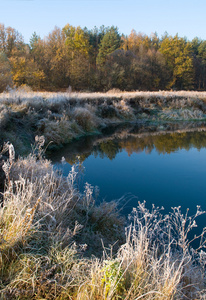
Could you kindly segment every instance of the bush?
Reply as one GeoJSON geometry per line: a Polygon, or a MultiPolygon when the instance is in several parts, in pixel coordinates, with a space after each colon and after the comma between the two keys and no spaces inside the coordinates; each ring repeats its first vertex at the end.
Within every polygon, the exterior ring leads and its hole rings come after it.
{"type": "Polygon", "coordinates": [[[92,114],[87,108],[81,107],[76,107],[73,112],[73,114],[74,118],[78,125],[80,125],[85,131],[89,131],[93,129],[95,127],[96,123],[96,119],[95,115],[92,114]]]}

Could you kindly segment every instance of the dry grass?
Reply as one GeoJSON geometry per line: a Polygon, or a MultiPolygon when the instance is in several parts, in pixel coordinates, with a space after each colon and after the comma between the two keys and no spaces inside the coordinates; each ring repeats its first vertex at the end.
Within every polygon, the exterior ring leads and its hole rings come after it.
{"type": "Polygon", "coordinates": [[[97,128],[97,118],[95,118],[95,115],[92,111],[85,107],[75,107],[73,111],[73,116],[77,124],[82,128],[87,131],[90,132],[95,128],[97,128]]]}
{"type": "Polygon", "coordinates": [[[169,92],[162,91],[158,92],[123,92],[113,91],[105,93],[64,93],[34,92],[20,89],[0,94],[0,142],[10,140],[15,146],[16,151],[21,154],[30,148],[30,145],[34,140],[35,135],[44,135],[47,143],[57,147],[83,135],[100,132],[102,128],[111,124],[118,124],[126,122],[159,122],[190,120],[206,120],[206,92],[193,92],[189,91],[169,92]]]}
{"type": "Polygon", "coordinates": [[[205,278],[206,254],[204,250],[205,242],[205,229],[197,238],[200,242],[199,249],[193,250],[188,235],[196,225],[195,218],[203,213],[198,206],[195,215],[191,217],[182,213],[180,207],[172,209],[171,213],[167,215],[161,214],[161,209],[153,207],[151,211],[146,208],[145,203],[139,203],[138,207],[133,209],[126,226],[118,213],[117,206],[114,202],[106,203],[96,206],[91,185],[85,183],[85,189],[80,192],[78,184],[82,166],[78,164],[73,167],[68,177],[64,178],[58,173],[54,171],[49,161],[42,158],[44,137],[36,137],[36,144],[33,148],[33,153],[25,158],[14,159],[15,154],[12,145],[7,143],[4,150],[9,152],[9,158],[4,165],[7,181],[3,195],[3,205],[0,209],[0,230],[1,234],[0,249],[0,263],[1,277],[0,281],[1,299],[95,299],[204,299],[206,290],[205,278]],[[127,234],[124,240],[124,230],[127,234]]]}
{"type": "Polygon", "coordinates": [[[47,100],[54,103],[56,102],[60,102],[64,100],[73,99],[79,100],[84,99],[84,100],[89,99],[99,99],[101,98],[105,100],[107,99],[120,98],[118,99],[127,98],[142,98],[140,97],[147,98],[166,98],[168,97],[173,99],[178,98],[191,98],[206,99],[206,92],[192,91],[163,91],[153,92],[147,91],[149,92],[142,91],[124,92],[112,90],[106,93],[96,92],[88,93],[72,92],[36,92],[21,90],[20,91],[16,90],[12,90],[9,92],[5,92],[0,94],[0,98],[3,103],[7,102],[8,103],[12,103],[22,101],[24,102],[37,100],[41,101],[42,99],[47,100]]]}

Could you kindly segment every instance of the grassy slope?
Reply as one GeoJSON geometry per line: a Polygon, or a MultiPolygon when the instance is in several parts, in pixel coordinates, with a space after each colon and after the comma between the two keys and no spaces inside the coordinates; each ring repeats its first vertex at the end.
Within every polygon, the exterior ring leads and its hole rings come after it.
{"type": "Polygon", "coordinates": [[[113,92],[107,93],[57,93],[12,91],[9,93],[2,93],[0,96],[0,143],[8,140],[14,144],[17,153],[28,153],[31,143],[33,143],[35,135],[44,135],[47,144],[51,142],[50,146],[60,146],[74,139],[87,134],[93,134],[99,131],[103,127],[113,124],[118,124],[126,122],[160,122],[190,120],[206,120],[206,93],[202,92],[121,92],[117,93],[113,92]]]}
{"type": "Polygon", "coordinates": [[[134,208],[127,222],[119,216],[116,203],[103,203],[99,206],[95,205],[94,189],[89,184],[85,184],[85,190],[81,192],[78,188],[78,183],[81,178],[81,165],[74,166],[67,178],[62,178],[59,173],[55,172],[50,162],[42,158],[42,149],[45,138],[37,137],[33,153],[27,157],[16,160],[13,145],[7,144],[4,150],[9,152],[9,158],[5,163],[4,168],[7,179],[7,183],[3,196],[4,205],[0,209],[0,227],[1,231],[0,256],[0,276],[1,299],[127,299],[205,299],[205,273],[206,255],[202,248],[195,252],[191,247],[187,237],[188,233],[195,226],[195,218],[202,213],[198,207],[196,215],[191,218],[181,213],[180,208],[174,208],[169,215],[163,216],[160,209],[154,208],[149,212],[144,203],[139,203],[138,207],[134,208]]]}

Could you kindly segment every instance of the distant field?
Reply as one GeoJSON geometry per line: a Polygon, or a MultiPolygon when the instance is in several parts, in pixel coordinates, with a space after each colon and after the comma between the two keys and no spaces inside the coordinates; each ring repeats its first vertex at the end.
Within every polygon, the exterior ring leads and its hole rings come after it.
{"type": "Polygon", "coordinates": [[[46,99],[51,101],[55,101],[69,99],[105,99],[118,98],[116,99],[125,98],[138,98],[145,97],[143,98],[158,97],[172,98],[179,97],[188,97],[202,99],[202,100],[206,99],[206,91],[201,92],[197,91],[159,91],[157,92],[143,91],[123,92],[114,89],[105,93],[99,92],[90,93],[82,92],[32,92],[18,91],[14,91],[7,93],[0,93],[0,101],[11,100],[19,100],[17,99],[26,100],[30,100],[37,99],[35,100],[46,99]]]}

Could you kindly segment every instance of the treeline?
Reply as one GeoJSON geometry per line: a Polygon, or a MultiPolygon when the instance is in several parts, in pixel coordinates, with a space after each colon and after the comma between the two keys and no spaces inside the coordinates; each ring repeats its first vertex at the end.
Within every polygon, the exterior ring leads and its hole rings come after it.
{"type": "Polygon", "coordinates": [[[56,27],[48,36],[42,39],[36,33],[32,34],[29,44],[25,43],[21,34],[13,28],[0,24],[0,93],[9,87],[27,85],[34,90],[63,90],[71,86],[73,90],[105,91],[115,88],[122,90],[165,90],[169,89],[180,90],[205,90],[206,86],[206,41],[196,37],[191,41],[177,35],[173,36],[166,34],[160,38],[155,33],[149,36],[132,30],[131,34],[127,36],[119,33],[116,27],[102,27],[90,30],[86,28],[74,27],[68,24],[62,29],[56,27]]]}

